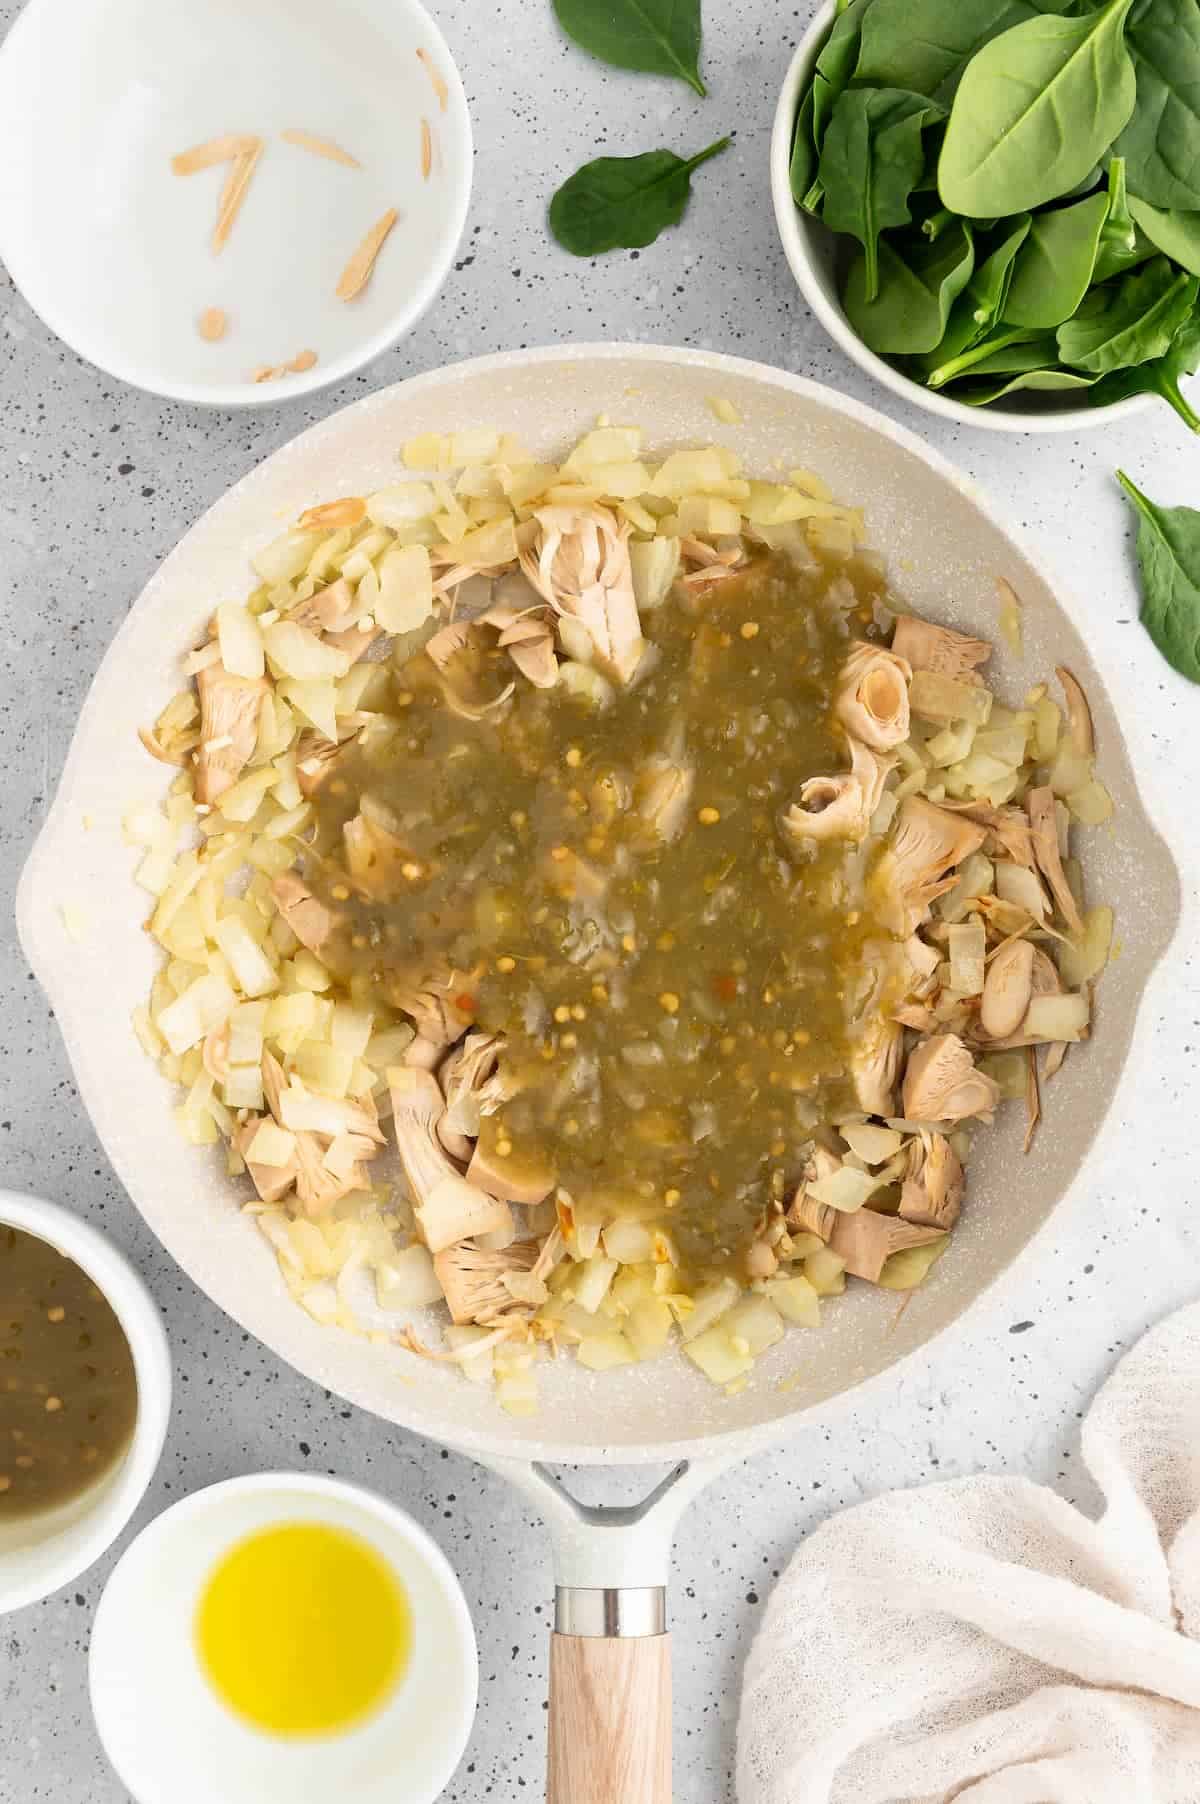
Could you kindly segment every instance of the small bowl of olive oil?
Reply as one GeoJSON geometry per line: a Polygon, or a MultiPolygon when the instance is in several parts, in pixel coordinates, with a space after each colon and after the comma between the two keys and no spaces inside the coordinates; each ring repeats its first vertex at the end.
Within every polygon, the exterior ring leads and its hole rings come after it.
{"type": "Polygon", "coordinates": [[[141,1279],[110,1241],[78,1216],[54,1203],[0,1190],[0,1614],[23,1607],[56,1591],[92,1564],[117,1537],[146,1491],[162,1450],[170,1407],[170,1357],[157,1306],[141,1279]]]}
{"type": "Polygon", "coordinates": [[[119,1560],[96,1612],[90,1652],[90,1687],[97,1730],[111,1762],[139,1804],[324,1804],[344,1789],[360,1804],[430,1804],[444,1789],[465,1750],[477,1700],[477,1658],[473,1629],[459,1583],[438,1547],[403,1511],[364,1489],[334,1479],[283,1473],[250,1476],[215,1485],[174,1505],[146,1529],[119,1560]]]}

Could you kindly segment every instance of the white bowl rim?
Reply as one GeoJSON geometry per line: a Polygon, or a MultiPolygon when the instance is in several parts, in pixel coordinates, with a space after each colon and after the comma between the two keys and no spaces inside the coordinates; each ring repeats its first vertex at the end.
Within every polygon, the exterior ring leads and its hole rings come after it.
{"type": "Polygon", "coordinates": [[[101,1624],[107,1625],[111,1584],[127,1562],[146,1553],[174,1533],[185,1531],[187,1522],[223,1499],[244,1495],[297,1493],[339,1499],[380,1520],[416,1551],[438,1583],[459,1648],[463,1655],[468,1680],[452,1737],[446,1736],[447,1762],[430,1800],[439,1796],[450,1781],[465,1752],[478,1707],[479,1644],[460,1579],[436,1540],[405,1508],[370,1487],[331,1475],[290,1470],[270,1470],[239,1475],[199,1488],[171,1504],[142,1529],[117,1561],[96,1607],[88,1653],[88,1690],[97,1734],[109,1762],[120,1776],[106,1739],[103,1709],[97,1709],[97,1648],[104,1649],[101,1624]]]}
{"type": "Polygon", "coordinates": [[[7,1583],[0,1554],[0,1615],[48,1597],[90,1567],[118,1537],[147,1490],[161,1456],[171,1408],[172,1380],[169,1344],[156,1302],[134,1267],[102,1232],[63,1206],[4,1188],[0,1193],[0,1225],[16,1227],[50,1243],[92,1277],[117,1314],[133,1355],[138,1392],[137,1415],[131,1441],[115,1480],[94,1508],[80,1519],[79,1531],[59,1560],[49,1562],[38,1581],[7,1583]]]}
{"type": "Polygon", "coordinates": [[[834,342],[872,377],[903,400],[926,411],[976,429],[1009,433],[1078,432],[1128,418],[1146,410],[1156,399],[1151,395],[1129,397],[1103,407],[1065,408],[1046,413],[1022,412],[996,406],[974,408],[912,381],[867,347],[852,329],[839,308],[832,306],[813,274],[810,256],[791,190],[789,171],[794,121],[804,82],[835,17],[835,0],[824,0],[798,43],[787,70],[774,117],[769,152],[771,192],[776,223],[785,257],[804,299],[834,342]]]}
{"type": "MultiPolygon", "coordinates": [[[[290,376],[285,392],[271,392],[271,385],[251,382],[211,384],[163,382],[135,366],[124,367],[119,359],[103,360],[84,347],[62,320],[56,307],[41,297],[34,301],[20,260],[3,241],[3,214],[0,218],[0,260],[25,301],[51,331],[79,358],[116,380],[157,397],[198,406],[229,409],[278,407],[321,391],[361,371],[389,349],[419,322],[442,288],[461,243],[468,216],[472,188],[474,144],[469,105],[460,72],[441,28],[420,0],[406,0],[419,15],[443,77],[460,102],[463,125],[462,177],[448,198],[455,228],[407,304],[359,347],[327,363],[317,362],[312,371],[290,376]]],[[[0,44],[0,62],[21,44],[55,0],[27,0],[0,44]]]]}

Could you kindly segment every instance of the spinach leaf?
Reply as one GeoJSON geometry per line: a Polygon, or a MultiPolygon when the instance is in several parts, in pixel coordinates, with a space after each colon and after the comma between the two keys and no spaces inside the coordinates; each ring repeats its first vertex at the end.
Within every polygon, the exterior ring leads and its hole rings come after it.
{"type": "Polygon", "coordinates": [[[1031,0],[874,0],[861,21],[861,51],[854,74],[855,81],[906,88],[948,105],[969,60],[984,43],[1009,28],[1039,16],[1031,0]]]}
{"type": "Polygon", "coordinates": [[[684,80],[701,97],[708,93],[697,67],[701,43],[701,0],[553,0],[555,13],[563,30],[583,49],[603,62],[624,69],[674,77],[684,80]]]}
{"type": "Polygon", "coordinates": [[[1058,328],[1057,339],[1061,361],[1099,376],[1161,357],[1167,353],[1179,329],[1195,307],[1200,288],[1200,280],[1176,269],[1161,255],[1107,289],[1093,291],[1093,305],[1058,328]]]}
{"type": "Polygon", "coordinates": [[[727,136],[686,161],[667,150],[658,150],[631,157],[597,159],[581,167],[554,193],[549,210],[550,229],[563,247],[576,256],[594,256],[613,249],[648,246],[666,226],[677,224],[688,205],[691,174],[702,164],[728,147],[731,141],[727,136]]]}
{"type": "Polygon", "coordinates": [[[1100,284],[1146,258],[1139,255],[1139,249],[1146,241],[1141,240],[1129,208],[1124,158],[1115,157],[1110,161],[1108,177],[1108,212],[1102,229],[1092,280],[1100,284]]]}
{"type": "Polygon", "coordinates": [[[1151,502],[1121,470],[1116,476],[1139,515],[1137,550],[1142,580],[1141,622],[1164,657],[1178,673],[1193,682],[1200,682],[1200,512],[1186,507],[1162,508],[1151,502]]]}
{"type": "Polygon", "coordinates": [[[1133,0],[1109,0],[1099,11],[1075,19],[1041,15],[992,39],[970,60],[956,94],[939,163],[939,190],[944,204],[964,216],[1005,215],[1034,208],[1070,190],[1092,170],[1132,114],[1135,96],[1135,75],[1122,30],[1133,0]]]}
{"type": "Polygon", "coordinates": [[[801,192],[796,181],[791,182],[793,194],[803,208],[815,216],[821,216],[825,188],[815,172],[836,101],[851,80],[858,56],[861,19],[869,0],[850,0],[849,4],[841,8],[829,35],[818,57],[809,91],[812,100],[811,135],[814,154],[814,174],[801,192]]]}
{"type": "Polygon", "coordinates": [[[1006,224],[1005,235],[977,268],[963,298],[970,303],[977,337],[982,336],[1003,315],[1018,259],[1033,224],[1032,216],[1023,212],[1006,224]]]}
{"type": "Polygon", "coordinates": [[[865,300],[873,302],[878,292],[878,239],[881,231],[906,224],[911,220],[910,197],[924,170],[923,130],[945,118],[944,112],[922,96],[891,88],[855,89],[844,91],[836,101],[821,153],[818,178],[825,194],[822,218],[832,230],[857,238],[865,253],[865,300]]]}
{"type": "Polygon", "coordinates": [[[928,386],[937,390],[965,375],[1005,375],[1021,373],[1054,363],[1058,355],[1054,336],[1027,329],[1003,326],[983,337],[975,346],[933,368],[927,379],[928,386]]]}
{"type": "Polygon", "coordinates": [[[851,4],[840,11],[817,59],[816,69],[831,90],[830,103],[847,87],[854,76],[859,57],[862,23],[871,0],[851,0],[851,4]]]}
{"type": "Polygon", "coordinates": [[[866,299],[865,255],[860,252],[850,269],[842,299],[848,319],[864,343],[874,351],[896,355],[911,355],[934,350],[944,335],[951,307],[969,280],[974,268],[973,234],[968,223],[957,219],[934,243],[920,240],[900,246],[885,237],[879,243],[879,292],[874,302],[866,299]]]}
{"type": "Polygon", "coordinates": [[[795,121],[789,169],[789,179],[792,196],[798,206],[802,206],[816,170],[817,159],[813,136],[814,92],[810,85],[804,96],[795,121]]]}
{"type": "Polygon", "coordinates": [[[1158,208],[1200,210],[1200,7],[1195,0],[1139,0],[1128,25],[1127,40],[1136,73],[1137,95],[1134,113],[1113,148],[1125,158],[1130,191],[1158,208]]]}
{"type": "Polygon", "coordinates": [[[869,0],[852,0],[852,4],[838,17],[817,59],[813,81],[814,105],[814,143],[819,157],[836,102],[851,82],[859,53],[861,25],[869,0]]]}
{"type": "Polygon", "coordinates": [[[1195,313],[1181,326],[1164,357],[1112,373],[1098,383],[1090,399],[1095,405],[1105,405],[1137,394],[1156,393],[1171,405],[1191,431],[1200,435],[1200,417],[1183,394],[1180,384],[1182,376],[1195,374],[1200,365],[1200,314],[1195,313]]]}
{"type": "Polygon", "coordinates": [[[1016,262],[1003,318],[1010,324],[1041,329],[1054,328],[1073,316],[1091,285],[1102,233],[1110,208],[1110,196],[1104,190],[1065,207],[1037,214],[1016,262]]]}
{"type": "Polygon", "coordinates": [[[935,240],[957,217],[946,208],[937,208],[921,222],[921,233],[931,241],[935,240]]]}
{"type": "Polygon", "coordinates": [[[1131,197],[1129,204],[1131,213],[1142,233],[1160,251],[1191,274],[1200,276],[1200,213],[1158,209],[1135,197],[1131,197]]]}
{"type": "Polygon", "coordinates": [[[1096,382],[1096,378],[1054,367],[1044,367],[1020,373],[996,385],[976,389],[968,385],[955,393],[955,398],[973,406],[986,406],[1020,391],[1063,392],[1087,389],[1096,382]]]}
{"type": "Polygon", "coordinates": [[[934,351],[921,361],[920,377],[923,381],[934,369],[965,351],[990,331],[1001,316],[1009,288],[1015,258],[1030,230],[1032,216],[1023,213],[1005,224],[1005,236],[980,260],[981,241],[976,237],[976,267],[966,288],[952,308],[944,337],[934,351]]]}

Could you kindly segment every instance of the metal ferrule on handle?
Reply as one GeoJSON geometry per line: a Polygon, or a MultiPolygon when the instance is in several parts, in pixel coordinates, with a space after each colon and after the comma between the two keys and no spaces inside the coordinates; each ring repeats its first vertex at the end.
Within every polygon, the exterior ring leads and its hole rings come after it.
{"type": "Polygon", "coordinates": [[[599,1588],[558,1585],[556,1589],[554,1633],[561,1635],[598,1638],[631,1639],[665,1635],[667,1622],[665,1586],[599,1588]]]}

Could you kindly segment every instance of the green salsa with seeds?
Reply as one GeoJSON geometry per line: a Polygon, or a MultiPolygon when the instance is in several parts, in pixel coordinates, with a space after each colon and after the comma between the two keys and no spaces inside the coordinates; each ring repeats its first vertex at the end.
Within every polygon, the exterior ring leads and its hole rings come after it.
{"type": "Polygon", "coordinates": [[[342,753],[316,793],[317,839],[303,866],[306,880],[337,921],[320,954],[332,970],[392,1004],[429,979],[451,985],[453,1004],[481,1030],[502,1036],[506,1102],[481,1122],[480,1148],[525,1178],[567,1191],[577,1213],[628,1214],[668,1229],[681,1264],[697,1276],[727,1267],[744,1250],[765,1210],[794,1181],[814,1126],[856,1108],[847,1060],[872,942],[889,938],[872,911],[867,884],[873,852],[843,840],[791,840],[780,821],[807,779],[847,768],[846,740],[830,706],[849,643],[867,633],[884,582],[869,559],[833,563],[771,555],[697,593],[681,585],[642,623],[649,643],[633,682],[599,705],[563,682],[548,690],[517,681],[506,653],[468,641],[441,670],[422,652],[395,675],[394,710],[342,753]],[[370,867],[348,871],[343,830],[363,812],[385,827],[370,867]]]}

